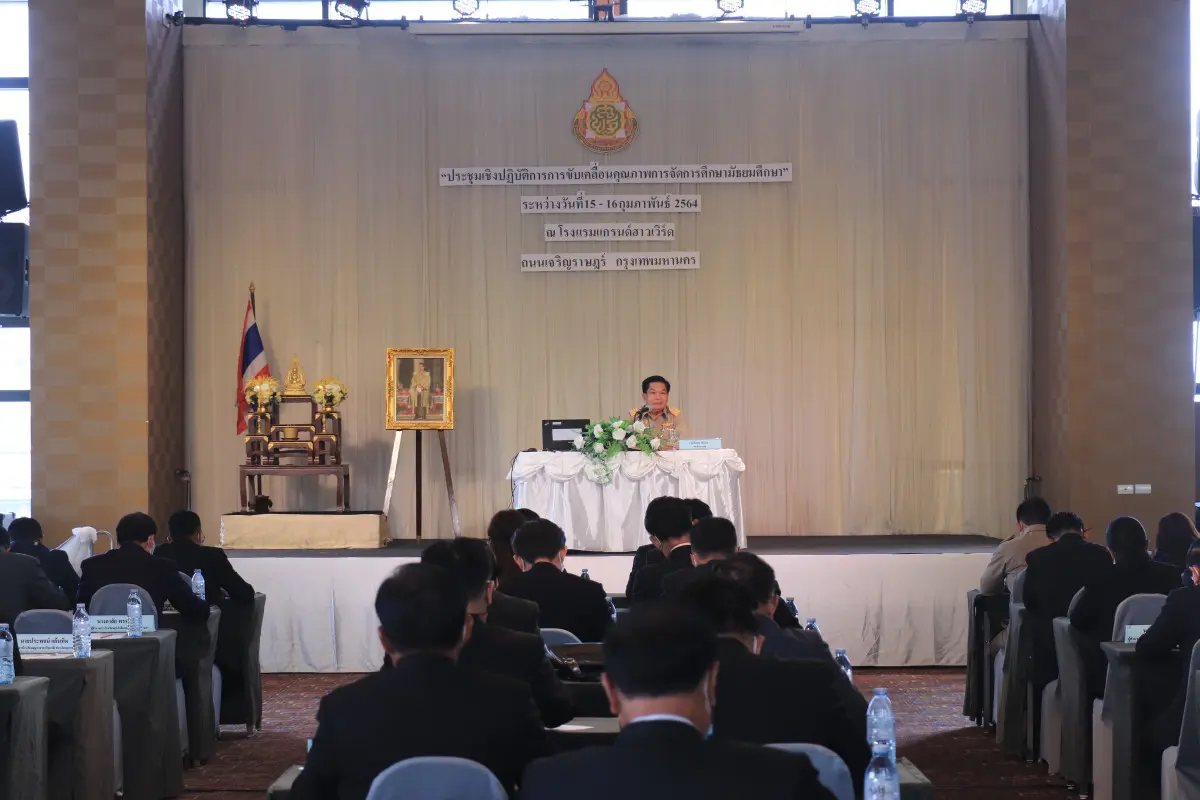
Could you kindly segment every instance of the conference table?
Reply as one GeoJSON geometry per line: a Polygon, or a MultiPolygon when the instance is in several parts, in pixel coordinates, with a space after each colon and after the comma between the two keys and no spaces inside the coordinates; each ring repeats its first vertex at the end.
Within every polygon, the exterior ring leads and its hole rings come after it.
{"type": "Polygon", "coordinates": [[[652,457],[640,452],[624,452],[611,459],[611,477],[607,481],[595,461],[578,452],[523,452],[515,458],[509,477],[513,484],[515,507],[530,509],[562,526],[570,549],[597,552],[631,552],[648,542],[643,523],[646,506],[655,498],[666,495],[704,500],[716,515],[732,520],[740,536],[739,546],[745,546],[740,478],[746,467],[734,449],[660,452],[652,457]]]}
{"type": "Polygon", "coordinates": [[[46,796],[47,769],[46,758],[46,704],[50,682],[47,678],[17,676],[12,684],[0,686],[0,796],[9,800],[40,800],[46,796]]]}

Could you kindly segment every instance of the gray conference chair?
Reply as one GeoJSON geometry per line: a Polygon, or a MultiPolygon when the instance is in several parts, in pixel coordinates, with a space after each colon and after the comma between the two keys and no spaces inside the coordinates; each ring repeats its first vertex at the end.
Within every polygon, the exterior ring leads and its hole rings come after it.
{"type": "Polygon", "coordinates": [[[582,644],[581,640],[572,632],[558,628],[540,628],[541,636],[545,645],[552,647],[560,645],[577,644],[582,644]]]}
{"type": "Polygon", "coordinates": [[[767,746],[777,749],[807,756],[818,773],[820,783],[835,796],[836,800],[855,800],[854,782],[849,769],[841,757],[824,746],[806,743],[775,743],[767,746]]]}
{"type": "MultiPolygon", "coordinates": [[[[1063,698],[1060,679],[1055,679],[1045,686],[1042,694],[1040,714],[1040,759],[1046,762],[1051,775],[1062,775],[1063,698]]],[[[1073,597],[1068,609],[1068,613],[1074,610],[1083,595],[1081,588],[1073,597]]],[[[1058,658],[1056,645],[1056,662],[1058,658]]]]}
{"type": "MultiPolygon", "coordinates": [[[[220,668],[214,664],[211,669],[212,695],[212,702],[214,714],[214,718],[217,722],[217,730],[218,740],[220,737],[221,700],[223,688],[223,677],[220,668]]],[[[190,586],[191,584],[191,576],[184,572],[177,571],[181,578],[190,586]]]]}
{"type": "Polygon", "coordinates": [[[1167,749],[1162,753],[1161,770],[1161,800],[1200,800],[1200,641],[1191,652],[1185,707],[1178,745],[1167,749]]]}
{"type": "Polygon", "coordinates": [[[1071,784],[1086,790],[1091,781],[1091,706],[1088,695],[1084,655],[1086,644],[1083,634],[1071,625],[1068,617],[1058,617],[1052,621],[1059,672],[1059,694],[1061,702],[1061,737],[1060,742],[1061,774],[1071,784]]]}
{"type": "Polygon", "coordinates": [[[1009,615],[1009,625],[1005,646],[996,659],[994,678],[993,716],[997,725],[997,740],[1008,754],[1020,756],[1025,756],[1026,702],[1030,655],[1032,644],[1023,597],[1026,574],[1022,570],[1012,581],[1009,615]]]}
{"type": "Polygon", "coordinates": [[[419,757],[405,760],[388,767],[373,780],[366,800],[507,800],[507,793],[496,777],[483,765],[466,759],[451,757],[419,757]]]}
{"type": "Polygon", "coordinates": [[[24,611],[14,619],[13,631],[18,634],[73,634],[73,618],[72,614],[62,610],[42,609],[24,611]]]}

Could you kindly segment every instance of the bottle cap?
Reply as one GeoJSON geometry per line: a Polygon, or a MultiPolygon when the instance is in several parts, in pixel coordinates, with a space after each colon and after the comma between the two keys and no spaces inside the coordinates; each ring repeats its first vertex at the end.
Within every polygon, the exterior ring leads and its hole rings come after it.
{"type": "Polygon", "coordinates": [[[875,697],[881,696],[886,697],[887,695],[887,690],[884,688],[876,688],[872,691],[875,697]]]}

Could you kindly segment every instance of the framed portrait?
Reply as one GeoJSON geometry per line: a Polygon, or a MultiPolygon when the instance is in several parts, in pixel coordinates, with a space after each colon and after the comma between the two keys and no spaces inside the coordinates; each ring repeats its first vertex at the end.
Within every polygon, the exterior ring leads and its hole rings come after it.
{"type": "Polygon", "coordinates": [[[454,357],[453,349],[415,348],[388,348],[387,353],[387,408],[386,429],[391,430],[450,430],[454,428],[454,381],[453,377],[454,357]]]}

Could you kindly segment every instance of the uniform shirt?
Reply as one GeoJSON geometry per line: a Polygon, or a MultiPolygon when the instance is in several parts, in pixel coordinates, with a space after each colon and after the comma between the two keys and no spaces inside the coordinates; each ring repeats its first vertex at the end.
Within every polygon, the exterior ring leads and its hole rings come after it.
{"type": "Polygon", "coordinates": [[[1008,579],[1026,568],[1026,558],[1029,553],[1050,543],[1044,525],[1030,525],[1019,533],[1000,544],[994,553],[981,578],[980,591],[982,595],[997,595],[1003,593],[1008,579]]]}
{"type": "Polygon", "coordinates": [[[685,419],[679,409],[668,406],[661,415],[656,417],[649,411],[643,412],[639,409],[635,409],[630,412],[631,419],[643,421],[663,442],[663,449],[667,449],[667,432],[672,431],[676,434],[676,441],[687,437],[687,427],[685,419]]]}

